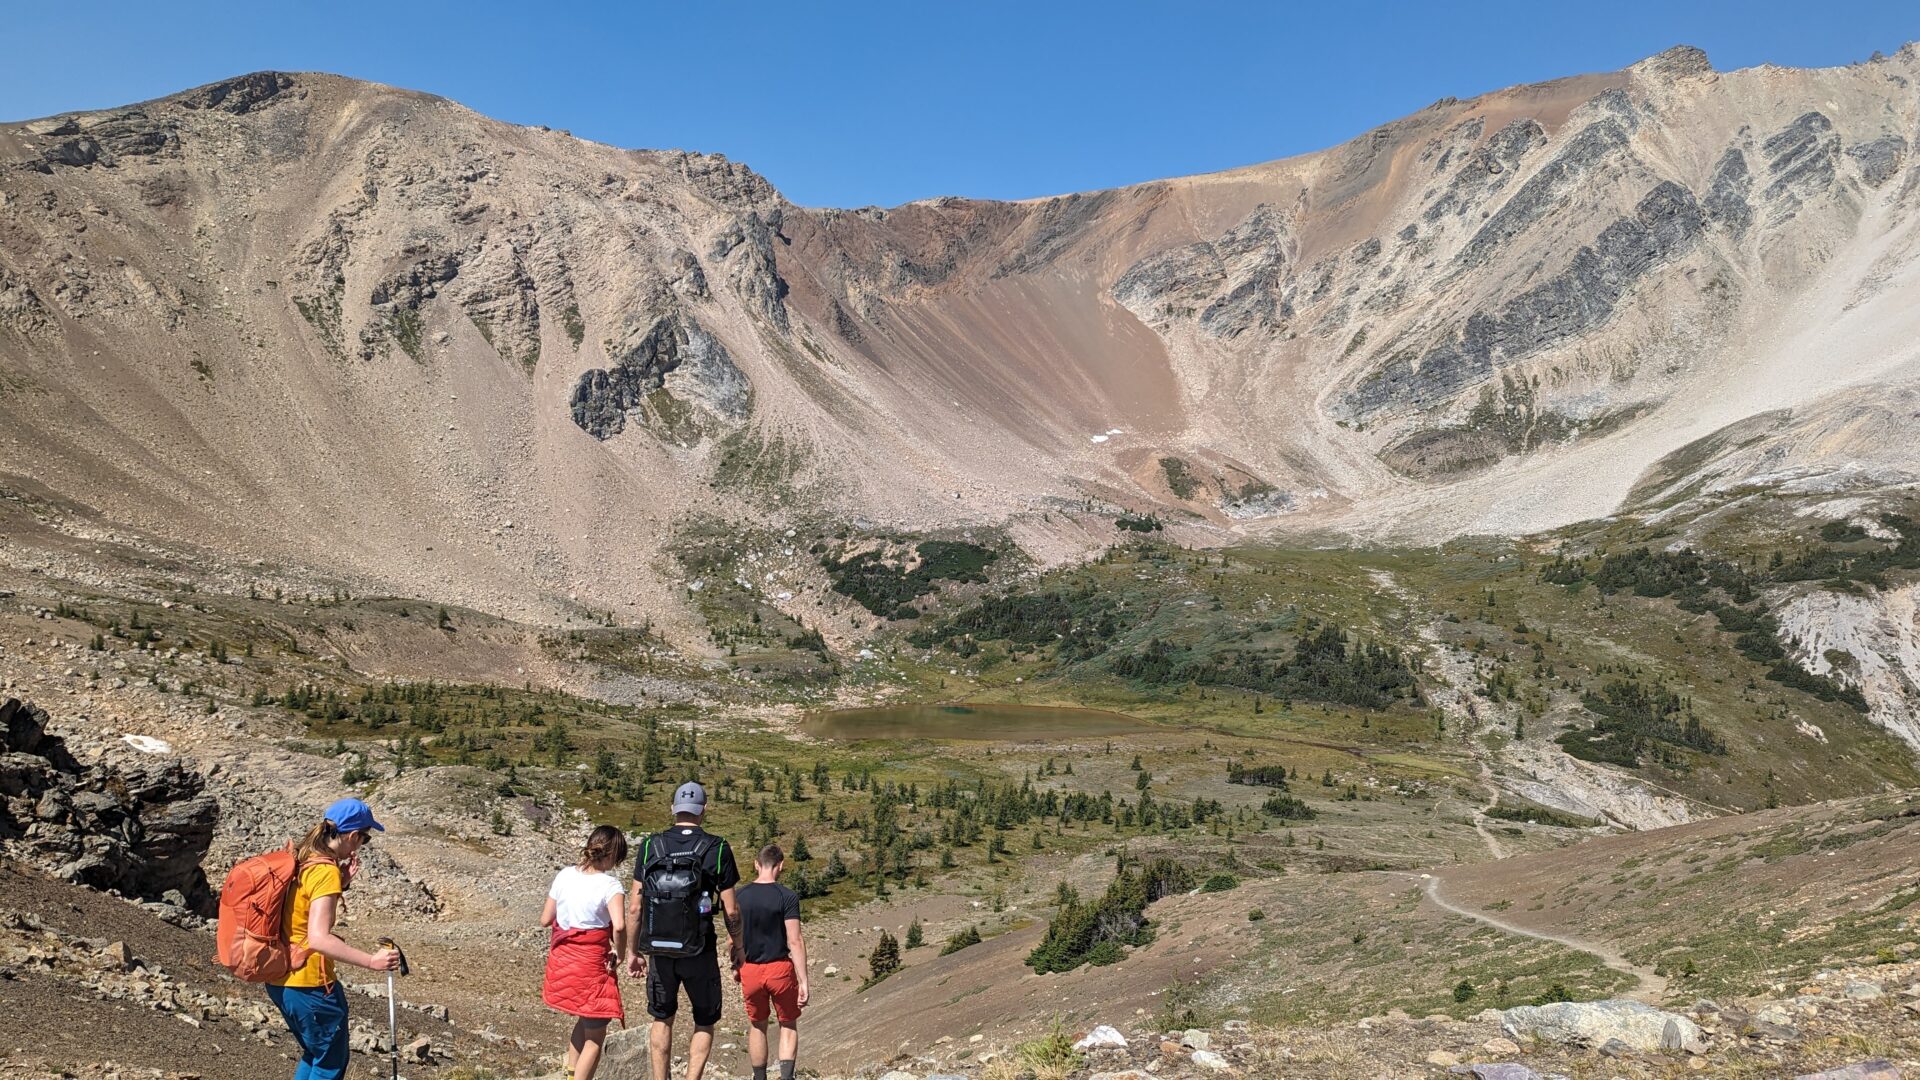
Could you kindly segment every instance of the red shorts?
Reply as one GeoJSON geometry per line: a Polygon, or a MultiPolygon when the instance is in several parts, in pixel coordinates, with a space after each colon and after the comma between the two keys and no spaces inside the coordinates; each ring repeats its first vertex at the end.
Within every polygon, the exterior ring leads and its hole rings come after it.
{"type": "Polygon", "coordinates": [[[797,1022],[801,1012],[798,982],[794,964],[790,958],[764,964],[746,963],[740,968],[740,978],[749,1022],[756,1026],[764,1025],[768,1018],[770,1001],[780,1023],[790,1025],[797,1022]]]}

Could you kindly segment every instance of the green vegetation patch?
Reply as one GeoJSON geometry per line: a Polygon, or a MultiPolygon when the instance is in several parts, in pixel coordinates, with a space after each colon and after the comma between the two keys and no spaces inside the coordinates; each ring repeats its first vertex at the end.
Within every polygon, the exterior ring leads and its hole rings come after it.
{"type": "MultiPolygon", "coordinates": [[[[1721,629],[1736,636],[1736,646],[1746,658],[1767,666],[1767,679],[1825,700],[1842,703],[1862,714],[1868,706],[1860,690],[1808,671],[1794,663],[1780,643],[1778,620],[1757,605],[1758,585],[1808,579],[1800,576],[1809,559],[1845,577],[1856,564],[1852,556],[1830,564],[1825,555],[1809,554],[1790,562],[1776,549],[1769,570],[1754,575],[1738,564],[1690,550],[1656,551],[1641,547],[1624,552],[1602,555],[1595,564],[1586,559],[1558,557],[1541,570],[1542,580],[1572,588],[1589,582],[1608,595],[1624,592],[1647,598],[1672,598],[1681,609],[1695,614],[1713,613],[1721,629]]],[[[1893,555],[1912,542],[1906,539],[1885,553],[1888,562],[1859,572],[1877,581],[1881,572],[1900,560],[1893,555]]],[[[1890,521],[1914,525],[1898,515],[1882,515],[1890,521]]],[[[1920,547],[1914,548],[1913,558],[1920,561],[1920,547]]]]}
{"type": "Polygon", "coordinates": [[[985,599],[934,625],[914,632],[908,639],[910,644],[924,648],[944,645],[967,657],[977,651],[978,640],[1003,640],[1018,644],[1037,646],[1058,644],[1062,658],[1070,660],[1090,658],[1104,652],[1133,620],[1111,597],[1088,584],[1028,594],[1010,593],[985,599]]]}
{"type": "Polygon", "coordinates": [[[1666,765],[1686,765],[1686,760],[1677,750],[1723,755],[1727,753],[1726,744],[1702,725],[1689,700],[1660,685],[1649,687],[1633,679],[1613,679],[1598,692],[1583,695],[1583,705],[1598,717],[1590,730],[1575,729],[1562,734],[1557,741],[1569,754],[1589,761],[1613,763],[1629,767],[1637,766],[1642,755],[1649,755],[1666,765]]]}
{"type": "Polygon", "coordinates": [[[1276,658],[1251,649],[1195,656],[1164,639],[1152,639],[1143,651],[1115,658],[1111,666],[1114,674],[1151,686],[1171,686],[1188,684],[1228,686],[1285,698],[1353,705],[1378,711],[1401,701],[1416,703],[1423,701],[1411,662],[1399,648],[1373,643],[1348,641],[1348,633],[1335,625],[1305,624],[1290,656],[1276,658]]]}
{"type": "Polygon", "coordinates": [[[1592,828],[1603,823],[1598,821],[1528,803],[1515,803],[1503,798],[1486,812],[1486,816],[1496,819],[1576,829],[1592,828]]]}
{"type": "Polygon", "coordinates": [[[856,601],[875,615],[890,616],[900,607],[933,591],[937,582],[986,583],[986,568],[998,559],[1000,553],[972,542],[929,540],[916,545],[917,562],[910,569],[889,560],[879,551],[864,551],[844,559],[822,556],[822,566],[828,573],[832,589],[856,601]]]}
{"type": "Polygon", "coordinates": [[[1042,941],[1027,957],[1026,963],[1038,973],[1070,971],[1086,963],[1119,959],[1121,946],[1147,945],[1154,935],[1144,912],[1147,906],[1161,897],[1195,887],[1192,873],[1173,859],[1160,858],[1140,868],[1123,868],[1099,901],[1083,902],[1071,888],[1063,889],[1063,900],[1042,941]]]}
{"type": "Polygon", "coordinates": [[[585,323],[577,303],[569,303],[560,313],[562,326],[570,341],[576,349],[582,345],[586,329],[585,323]]]}
{"type": "Polygon", "coordinates": [[[1160,458],[1158,462],[1169,490],[1176,498],[1185,501],[1190,499],[1199,489],[1200,484],[1183,458],[1169,456],[1160,458]]]}

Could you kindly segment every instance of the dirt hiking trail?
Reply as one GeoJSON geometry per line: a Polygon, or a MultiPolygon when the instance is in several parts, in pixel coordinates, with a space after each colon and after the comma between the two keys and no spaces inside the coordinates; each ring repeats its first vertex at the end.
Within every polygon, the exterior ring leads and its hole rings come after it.
{"type": "Polygon", "coordinates": [[[1531,929],[1502,919],[1490,913],[1462,906],[1446,899],[1440,892],[1441,878],[1432,874],[1401,872],[1396,875],[1419,881],[1426,899],[1446,911],[1480,922],[1503,932],[1558,944],[1593,955],[1609,968],[1633,976],[1639,985],[1621,996],[1654,1005],[1659,1005],[1667,992],[1668,980],[1651,968],[1632,963],[1620,952],[1604,943],[1531,929]]]}

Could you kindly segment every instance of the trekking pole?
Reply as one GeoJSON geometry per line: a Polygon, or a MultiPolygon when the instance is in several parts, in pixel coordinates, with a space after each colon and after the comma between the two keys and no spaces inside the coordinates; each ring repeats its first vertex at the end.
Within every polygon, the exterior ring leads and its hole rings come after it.
{"type": "MultiPolygon", "coordinates": [[[[390,1080],[399,1080],[398,1063],[397,1022],[397,1009],[395,989],[395,970],[391,967],[386,971],[389,1009],[390,1049],[390,1080]]],[[[409,969],[403,952],[391,937],[381,937],[378,942],[380,947],[393,949],[397,955],[397,966],[399,975],[409,974],[409,969]]]]}

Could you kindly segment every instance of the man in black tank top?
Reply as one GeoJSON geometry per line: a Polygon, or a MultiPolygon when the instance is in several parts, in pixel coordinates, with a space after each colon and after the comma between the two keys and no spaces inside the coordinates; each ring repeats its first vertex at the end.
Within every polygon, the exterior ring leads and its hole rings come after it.
{"type": "Polygon", "coordinates": [[[798,1042],[797,1021],[809,995],[805,950],[801,929],[798,894],[776,882],[784,864],[784,854],[778,846],[769,844],[755,858],[756,881],[735,890],[741,926],[742,963],[738,971],[749,1020],[749,1051],[754,1080],[768,1080],[768,1037],[765,1029],[770,1011],[777,1016],[780,1030],[778,1067],[781,1080],[793,1079],[798,1042]]]}

